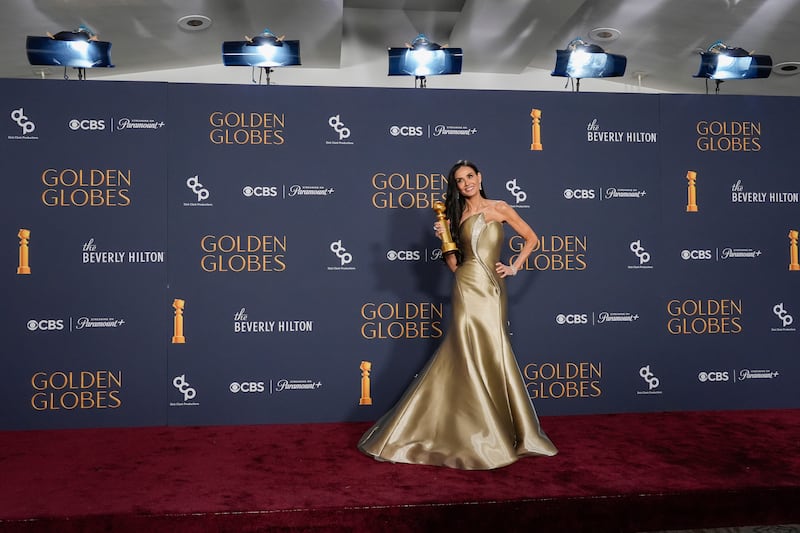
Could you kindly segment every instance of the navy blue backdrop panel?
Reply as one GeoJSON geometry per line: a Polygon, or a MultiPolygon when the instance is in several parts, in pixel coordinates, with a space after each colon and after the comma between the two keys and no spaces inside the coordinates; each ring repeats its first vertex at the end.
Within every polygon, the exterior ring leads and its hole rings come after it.
{"type": "Polygon", "coordinates": [[[165,424],[165,351],[161,340],[168,332],[159,315],[166,298],[166,180],[167,164],[166,84],[107,84],[56,82],[40,84],[19,80],[4,80],[1,86],[3,106],[1,170],[9,189],[0,219],[7,243],[2,252],[7,275],[1,278],[7,305],[3,306],[3,427],[16,429],[165,424]]]}
{"type": "MultiPolygon", "coordinates": [[[[517,182],[527,194],[527,200],[518,206],[514,197],[504,198],[528,220],[540,236],[540,244],[528,260],[526,270],[510,281],[510,316],[515,350],[528,390],[540,412],[576,413],[633,410],[638,406],[640,354],[629,347],[649,342],[655,309],[650,292],[662,274],[653,255],[660,228],[658,199],[660,192],[659,167],[658,97],[646,95],[626,95],[625,103],[611,95],[587,94],[527,95],[532,107],[540,112],[540,150],[524,145],[514,153],[515,168],[508,172],[524,176],[517,182]],[[651,261],[641,262],[641,254],[650,254],[651,261]]],[[[660,409],[660,405],[649,400],[645,409],[660,409]]],[[[509,252],[520,246],[518,241],[510,240],[509,252]]]]}
{"type": "MultiPolygon", "coordinates": [[[[524,381],[540,415],[798,406],[789,381],[798,371],[795,318],[800,307],[789,233],[800,225],[790,132],[800,104],[792,98],[169,84],[3,81],[0,85],[6,106],[0,163],[12,197],[0,218],[8,244],[0,249],[6,269],[2,287],[13,305],[4,307],[3,428],[328,422],[374,420],[392,405],[439,346],[449,327],[452,275],[442,263],[433,229],[433,203],[444,198],[447,171],[457,159],[471,159],[480,167],[488,197],[508,202],[535,230],[541,241],[517,277],[509,279],[509,331],[524,381]]],[[[512,260],[523,243],[507,228],[503,260],[512,260]]]]}
{"type": "Polygon", "coordinates": [[[793,355],[797,340],[796,319],[800,306],[797,272],[789,269],[791,244],[788,233],[800,225],[799,190],[791,159],[796,149],[790,133],[798,116],[800,102],[795,98],[751,98],[727,96],[708,99],[676,96],[661,99],[662,129],[670,150],[663,151],[663,212],[665,233],[664,250],[672,275],[665,280],[661,298],[662,325],[660,338],[665,350],[665,374],[679,391],[679,400],[673,404],[676,409],[693,408],[700,396],[708,408],[795,406],[799,397],[793,382],[800,364],[793,355]],[[689,172],[694,172],[694,202],[690,197],[689,172]]]}
{"type": "MultiPolygon", "coordinates": [[[[179,389],[172,392],[179,400],[170,403],[170,416],[175,422],[213,416],[215,420],[324,421],[374,417],[370,410],[359,409],[361,363],[397,349],[394,392],[412,377],[433,349],[432,341],[440,337],[446,287],[434,287],[444,280],[440,262],[431,256],[438,246],[430,228],[435,217],[430,204],[442,195],[443,174],[448,166],[418,150],[429,128],[408,122],[415,101],[404,103],[404,91],[265,87],[184,87],[175,87],[173,112],[186,119],[187,128],[175,132],[170,192],[174,200],[170,220],[170,289],[175,298],[185,298],[186,343],[170,346],[170,374],[196,381],[197,400],[185,403],[179,389]],[[203,203],[187,183],[195,174],[210,196],[203,203]],[[398,117],[385,117],[376,110],[394,109],[398,117]]],[[[375,361],[376,375],[386,375],[390,365],[375,361]]]]}

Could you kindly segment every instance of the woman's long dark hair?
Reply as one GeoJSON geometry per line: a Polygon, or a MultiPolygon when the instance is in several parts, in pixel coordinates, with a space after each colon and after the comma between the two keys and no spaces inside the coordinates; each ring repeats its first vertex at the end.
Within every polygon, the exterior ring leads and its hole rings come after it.
{"type": "MultiPolygon", "coordinates": [[[[450,232],[454,242],[458,246],[457,259],[457,264],[461,264],[462,260],[460,237],[460,232],[461,216],[465,207],[466,201],[460,194],[456,183],[455,176],[456,171],[463,167],[469,167],[477,174],[480,172],[474,162],[466,160],[459,160],[453,166],[449,172],[448,177],[448,184],[445,201],[446,210],[445,212],[450,225],[450,232]]],[[[484,198],[487,198],[481,183],[480,195],[484,198]]]]}

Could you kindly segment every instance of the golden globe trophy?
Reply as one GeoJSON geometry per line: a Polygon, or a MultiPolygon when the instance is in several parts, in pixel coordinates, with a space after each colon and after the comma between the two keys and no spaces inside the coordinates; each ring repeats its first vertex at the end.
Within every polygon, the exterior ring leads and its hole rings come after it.
{"type": "Polygon", "coordinates": [[[443,228],[441,236],[442,244],[441,249],[444,255],[448,255],[457,251],[457,246],[452,239],[450,232],[448,221],[446,219],[445,212],[446,208],[444,203],[440,201],[435,201],[433,204],[433,210],[437,213],[436,217],[438,222],[440,222],[443,228]]]}
{"type": "Polygon", "coordinates": [[[370,379],[369,375],[371,370],[371,362],[367,361],[362,361],[360,366],[361,374],[361,397],[359,401],[359,405],[372,405],[372,400],[370,390],[370,379]]]}
{"type": "Polygon", "coordinates": [[[173,331],[172,344],[184,344],[186,341],[184,334],[184,318],[183,313],[185,305],[185,301],[181,299],[174,299],[173,304],[174,312],[173,331]]]}
{"type": "Polygon", "coordinates": [[[19,247],[19,262],[17,270],[17,274],[23,275],[27,275],[31,274],[31,271],[29,263],[29,241],[31,233],[29,229],[19,229],[18,236],[20,240],[19,247]]]}
{"type": "Polygon", "coordinates": [[[790,258],[789,271],[800,271],[800,262],[798,259],[798,237],[800,236],[800,232],[797,230],[790,230],[788,235],[790,240],[790,258]]]}
{"type": "Polygon", "coordinates": [[[698,212],[698,207],[696,201],[696,183],[697,173],[694,171],[687,171],[686,178],[688,182],[687,189],[688,202],[686,208],[686,212],[698,212]]]}
{"type": "Polygon", "coordinates": [[[532,142],[530,148],[531,151],[539,151],[543,150],[543,146],[541,142],[541,128],[540,123],[542,112],[540,109],[532,109],[530,114],[532,121],[532,132],[531,136],[532,138],[532,142]]]}

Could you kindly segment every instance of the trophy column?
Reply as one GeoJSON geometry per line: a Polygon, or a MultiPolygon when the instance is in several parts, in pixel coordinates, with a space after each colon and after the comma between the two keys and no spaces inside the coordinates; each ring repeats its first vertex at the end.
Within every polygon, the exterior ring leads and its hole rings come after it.
{"type": "Polygon", "coordinates": [[[696,177],[697,173],[694,171],[687,171],[686,178],[688,182],[688,201],[686,209],[687,212],[698,212],[698,207],[696,201],[696,177]]]}
{"type": "Polygon", "coordinates": [[[371,362],[367,361],[362,361],[360,367],[362,375],[361,380],[361,397],[359,401],[359,405],[372,405],[372,401],[370,389],[370,379],[369,375],[371,370],[371,362]]]}
{"type": "Polygon", "coordinates": [[[798,237],[800,234],[797,230],[789,230],[790,248],[790,258],[789,271],[800,271],[800,262],[798,259],[798,237]]]}
{"type": "Polygon", "coordinates": [[[540,109],[531,109],[532,127],[532,142],[529,150],[535,151],[539,151],[543,150],[543,146],[541,142],[541,132],[540,121],[542,113],[540,109]]]}
{"type": "Polygon", "coordinates": [[[17,274],[27,275],[32,273],[29,264],[29,246],[30,230],[24,229],[19,229],[18,236],[20,240],[19,249],[19,264],[17,270],[17,274]]]}
{"type": "Polygon", "coordinates": [[[433,202],[433,209],[437,214],[436,218],[441,224],[443,229],[441,237],[442,243],[441,249],[444,255],[450,254],[457,251],[457,246],[452,239],[449,227],[449,224],[446,218],[445,212],[446,208],[444,203],[440,201],[433,202]]]}
{"type": "Polygon", "coordinates": [[[185,305],[185,301],[181,299],[174,299],[173,303],[173,307],[175,311],[174,318],[174,328],[172,340],[172,343],[177,344],[181,344],[186,342],[183,329],[184,323],[183,310],[185,305]]]}

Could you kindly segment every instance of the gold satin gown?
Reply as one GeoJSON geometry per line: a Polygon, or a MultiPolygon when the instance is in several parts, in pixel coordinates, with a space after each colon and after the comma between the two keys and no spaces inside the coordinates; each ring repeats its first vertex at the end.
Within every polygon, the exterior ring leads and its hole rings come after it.
{"type": "Polygon", "coordinates": [[[486,222],[482,213],[467,218],[460,227],[463,261],[456,271],[452,299],[452,317],[449,329],[439,348],[393,408],[382,417],[361,438],[357,447],[364,453],[382,461],[442,466],[472,470],[493,469],[511,464],[520,457],[530,455],[553,456],[558,450],[541,429],[535,410],[530,400],[512,349],[507,330],[507,306],[504,280],[495,271],[503,240],[503,223],[495,221],[486,222]]]}

